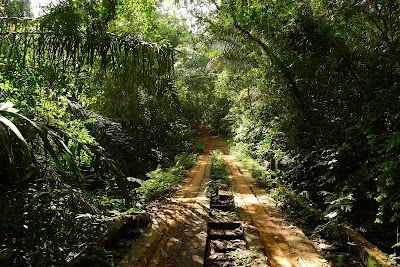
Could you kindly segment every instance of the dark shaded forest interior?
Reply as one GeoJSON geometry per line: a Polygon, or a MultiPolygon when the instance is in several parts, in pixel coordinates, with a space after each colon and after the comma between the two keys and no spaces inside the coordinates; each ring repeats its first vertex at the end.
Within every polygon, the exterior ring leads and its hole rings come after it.
{"type": "MultiPolygon", "coordinates": [[[[185,178],[200,156],[218,147],[196,140],[196,135],[213,130],[213,138],[218,135],[229,141],[229,153],[239,160],[271,197],[278,201],[291,220],[298,223],[310,240],[329,239],[336,235],[336,225],[346,225],[378,247],[392,261],[398,261],[400,201],[400,2],[395,0],[281,0],[248,1],[230,0],[183,1],[149,0],[72,0],[44,1],[41,11],[32,8],[38,1],[22,0],[0,0],[0,266],[63,266],[82,252],[109,228],[128,216],[145,210],[147,206],[168,199],[185,178]],[[312,213],[304,213],[304,207],[311,207],[312,213]]],[[[348,251],[329,255],[332,266],[349,266],[348,251]]],[[[99,247],[95,255],[107,266],[111,266],[112,251],[99,247]]]]}

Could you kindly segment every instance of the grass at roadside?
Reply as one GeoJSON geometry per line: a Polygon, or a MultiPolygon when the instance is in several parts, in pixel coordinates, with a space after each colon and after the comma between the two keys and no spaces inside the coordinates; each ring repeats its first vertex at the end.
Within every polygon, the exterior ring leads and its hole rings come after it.
{"type": "Polygon", "coordinates": [[[147,202],[167,196],[169,193],[173,192],[179,182],[184,179],[188,171],[195,163],[198,156],[197,154],[180,153],[175,158],[175,162],[174,166],[168,169],[164,170],[159,167],[155,170],[148,173],[149,180],[141,181],[135,179],[135,182],[139,182],[140,186],[136,190],[139,199],[144,202],[147,202]]]}

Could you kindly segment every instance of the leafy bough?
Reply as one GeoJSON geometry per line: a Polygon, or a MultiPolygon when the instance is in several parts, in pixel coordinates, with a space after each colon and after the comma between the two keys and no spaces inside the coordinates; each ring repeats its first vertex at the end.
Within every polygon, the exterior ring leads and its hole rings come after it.
{"type": "Polygon", "coordinates": [[[21,178],[17,166],[15,152],[20,151],[26,169],[30,170],[38,166],[36,158],[32,151],[31,147],[26,140],[20,130],[9,118],[13,118],[20,120],[28,124],[34,132],[38,134],[43,143],[43,147],[46,154],[49,153],[54,163],[57,170],[63,178],[66,178],[67,169],[71,174],[78,182],[82,182],[83,178],[82,174],[73,154],[67,145],[69,140],[74,142],[73,150],[80,148],[90,152],[103,159],[106,164],[116,177],[116,182],[119,189],[126,202],[130,203],[130,198],[127,186],[126,178],[113,160],[106,156],[106,153],[100,147],[83,143],[69,136],[69,134],[56,127],[47,125],[40,124],[18,113],[18,110],[13,107],[13,103],[10,102],[0,103],[0,147],[6,154],[8,160],[8,164],[12,170],[12,173],[20,180],[28,179],[31,175],[21,178]],[[19,145],[15,146],[14,138],[19,145]]]}

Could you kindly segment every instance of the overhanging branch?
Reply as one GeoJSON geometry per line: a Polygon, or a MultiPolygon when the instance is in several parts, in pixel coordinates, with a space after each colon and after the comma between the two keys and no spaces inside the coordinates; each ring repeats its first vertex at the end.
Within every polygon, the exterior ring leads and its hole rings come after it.
{"type": "Polygon", "coordinates": [[[264,53],[268,56],[272,64],[274,64],[282,73],[284,77],[289,84],[290,92],[294,101],[296,108],[303,113],[305,112],[305,106],[302,98],[300,94],[299,89],[295,80],[294,76],[284,63],[277,57],[266,43],[259,37],[253,34],[249,31],[240,26],[238,22],[233,18],[235,28],[245,37],[259,45],[264,53]]]}

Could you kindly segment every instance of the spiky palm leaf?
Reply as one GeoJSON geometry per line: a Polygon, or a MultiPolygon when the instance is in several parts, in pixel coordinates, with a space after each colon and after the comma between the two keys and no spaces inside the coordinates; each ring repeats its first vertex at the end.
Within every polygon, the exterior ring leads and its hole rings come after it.
{"type": "Polygon", "coordinates": [[[133,146],[132,148],[133,138],[128,134],[124,133],[121,123],[115,122],[97,113],[87,109],[78,103],[73,101],[68,101],[69,104],[74,114],[79,117],[85,120],[89,119],[93,119],[94,123],[90,126],[91,133],[101,144],[115,161],[119,163],[117,165],[122,169],[123,173],[131,176],[129,169],[132,167],[129,160],[130,160],[135,156],[133,146]]]}
{"type": "Polygon", "coordinates": [[[146,88],[162,89],[159,87],[165,84],[164,80],[171,80],[173,72],[174,51],[170,46],[143,42],[135,37],[129,35],[121,36],[106,32],[101,34],[101,36],[94,36],[89,33],[85,34],[77,29],[73,34],[65,35],[60,33],[50,32],[40,32],[38,22],[29,20],[29,27],[11,27],[8,25],[14,25],[14,21],[10,18],[0,18],[0,51],[7,51],[3,56],[7,59],[4,69],[11,71],[18,65],[26,65],[46,67],[60,66],[63,68],[69,68],[78,69],[84,66],[92,66],[98,63],[104,71],[112,71],[116,76],[125,74],[122,70],[129,69],[129,76],[135,79],[137,86],[142,85],[146,88]]]}
{"type": "Polygon", "coordinates": [[[217,56],[210,60],[207,66],[207,70],[211,71],[225,69],[223,68],[228,68],[235,71],[240,70],[247,70],[253,67],[255,64],[254,60],[249,57],[249,52],[245,48],[243,44],[240,39],[234,36],[229,36],[214,44],[214,48],[216,48],[218,52],[217,56]]]}
{"type": "Polygon", "coordinates": [[[29,166],[32,162],[33,157],[30,146],[28,144],[18,128],[9,118],[15,118],[23,121],[29,125],[40,137],[44,144],[44,148],[51,156],[55,164],[58,171],[64,176],[65,169],[59,157],[60,154],[68,166],[70,171],[76,178],[80,180],[82,176],[71,152],[60,137],[45,126],[37,123],[18,113],[11,102],[4,103],[0,103],[0,131],[2,134],[3,145],[10,159],[10,163],[13,163],[14,156],[12,148],[14,144],[11,139],[11,135],[6,132],[10,130],[13,135],[16,136],[19,144],[18,148],[24,157],[26,165],[29,166]],[[52,144],[54,144],[56,148],[54,148],[52,144]]]}
{"type": "Polygon", "coordinates": [[[29,145],[18,128],[9,118],[13,118],[21,120],[29,125],[31,130],[38,134],[43,142],[43,147],[50,155],[57,169],[64,178],[68,169],[78,181],[82,181],[82,174],[76,162],[73,154],[64,141],[72,140],[87,149],[105,159],[105,162],[116,176],[117,185],[126,201],[130,203],[130,197],[128,192],[126,178],[116,165],[115,161],[108,158],[102,150],[97,147],[84,144],[75,139],[71,138],[67,133],[53,126],[48,126],[37,123],[18,113],[11,102],[5,103],[0,103],[0,141],[1,139],[0,148],[3,147],[8,156],[11,166],[15,165],[13,149],[19,149],[24,157],[25,163],[28,167],[36,161],[29,145]],[[16,146],[12,139],[12,135],[16,137],[20,145],[16,146]]]}
{"type": "Polygon", "coordinates": [[[0,103],[0,143],[3,147],[7,155],[8,163],[14,166],[14,159],[15,159],[13,150],[14,148],[14,144],[12,140],[12,136],[15,136],[19,145],[19,149],[25,160],[26,166],[31,166],[32,160],[30,148],[27,142],[19,130],[13,122],[4,116],[6,112],[15,113],[18,111],[12,106],[14,105],[10,102],[5,103],[0,103]]]}

